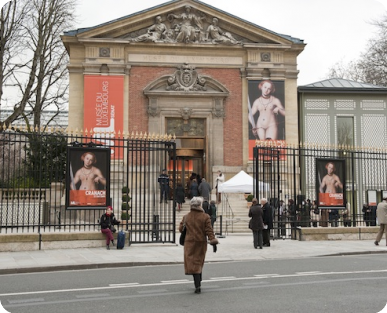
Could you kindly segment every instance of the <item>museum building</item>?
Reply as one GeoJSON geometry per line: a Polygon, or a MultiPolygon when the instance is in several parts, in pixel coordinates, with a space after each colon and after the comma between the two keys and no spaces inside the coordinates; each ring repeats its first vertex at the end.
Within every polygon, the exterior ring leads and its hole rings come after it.
{"type": "Polygon", "coordinates": [[[198,173],[212,183],[220,169],[229,178],[242,169],[252,173],[252,148],[258,140],[273,140],[280,144],[299,144],[297,92],[297,58],[305,46],[303,40],[269,30],[197,0],[173,0],[127,16],[95,26],[65,32],[61,38],[69,54],[68,66],[70,79],[69,104],[69,129],[77,129],[107,132],[161,134],[176,135],[178,166],[183,185],[191,172],[198,173]]]}

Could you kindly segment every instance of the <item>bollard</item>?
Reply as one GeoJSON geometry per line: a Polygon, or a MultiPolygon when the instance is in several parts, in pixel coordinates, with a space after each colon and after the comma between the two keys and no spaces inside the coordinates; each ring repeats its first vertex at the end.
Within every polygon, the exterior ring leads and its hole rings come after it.
{"type": "Polygon", "coordinates": [[[220,218],[219,222],[220,220],[220,233],[217,234],[217,237],[220,238],[225,238],[224,234],[223,236],[222,233],[222,224],[223,226],[222,217],[224,216],[220,215],[219,218],[220,218]]]}

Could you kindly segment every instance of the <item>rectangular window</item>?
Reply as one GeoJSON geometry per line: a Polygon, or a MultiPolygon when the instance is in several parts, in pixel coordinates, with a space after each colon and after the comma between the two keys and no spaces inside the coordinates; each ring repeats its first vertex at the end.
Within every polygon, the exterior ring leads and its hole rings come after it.
{"type": "Polygon", "coordinates": [[[349,146],[353,146],[354,144],[354,121],[352,116],[340,116],[338,117],[337,118],[337,144],[340,145],[349,146]]]}

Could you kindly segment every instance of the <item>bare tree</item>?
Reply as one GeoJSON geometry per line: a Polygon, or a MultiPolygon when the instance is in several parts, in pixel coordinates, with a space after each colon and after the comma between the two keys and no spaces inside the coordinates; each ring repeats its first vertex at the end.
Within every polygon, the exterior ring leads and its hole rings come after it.
{"type": "Polygon", "coordinates": [[[368,45],[365,52],[360,55],[359,59],[351,61],[345,64],[341,61],[332,66],[328,71],[327,78],[343,78],[365,83],[368,83],[381,86],[387,86],[387,15],[380,20],[373,22],[378,31],[376,37],[369,40],[368,45]]]}
{"type": "Polygon", "coordinates": [[[15,0],[7,3],[2,7],[0,14],[0,99],[3,103],[4,88],[9,81],[13,71],[15,70],[14,60],[16,56],[20,51],[20,46],[21,38],[23,38],[22,26],[26,17],[26,8],[20,0],[15,0]]]}
{"type": "Polygon", "coordinates": [[[376,40],[371,40],[369,46],[368,50],[363,54],[361,59],[358,65],[363,74],[363,81],[369,83],[376,85],[383,86],[387,86],[387,37],[383,38],[380,38],[376,40]]]}
{"type": "Polygon", "coordinates": [[[23,39],[20,44],[22,52],[13,58],[16,62],[12,65],[13,70],[9,79],[12,83],[12,87],[17,90],[18,96],[13,104],[13,113],[1,123],[7,126],[19,118],[24,118],[29,128],[41,127],[41,112],[48,108],[52,110],[56,109],[58,113],[67,102],[68,86],[68,74],[67,70],[68,56],[60,37],[65,29],[73,25],[75,4],[74,0],[16,0],[25,6],[26,11],[21,28],[23,39]],[[33,125],[29,125],[29,120],[33,120],[33,125]]]}
{"type": "Polygon", "coordinates": [[[329,69],[327,77],[330,78],[341,78],[356,81],[362,82],[363,80],[364,74],[362,70],[359,66],[359,61],[351,61],[348,63],[346,65],[342,59],[341,61],[336,63],[333,67],[329,69]]]}

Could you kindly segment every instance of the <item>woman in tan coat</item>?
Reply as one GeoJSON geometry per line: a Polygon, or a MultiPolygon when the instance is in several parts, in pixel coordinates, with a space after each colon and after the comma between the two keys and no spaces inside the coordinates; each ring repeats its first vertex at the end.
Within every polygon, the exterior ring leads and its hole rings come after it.
{"type": "Polygon", "coordinates": [[[180,223],[179,230],[181,233],[182,231],[184,223],[186,227],[186,235],[184,245],[184,266],[186,275],[193,275],[195,287],[195,293],[201,293],[201,287],[202,273],[207,247],[207,236],[211,245],[217,245],[218,241],[215,237],[211,224],[210,216],[203,211],[202,206],[202,197],[193,197],[190,202],[190,212],[186,215],[185,215],[180,223]]]}

